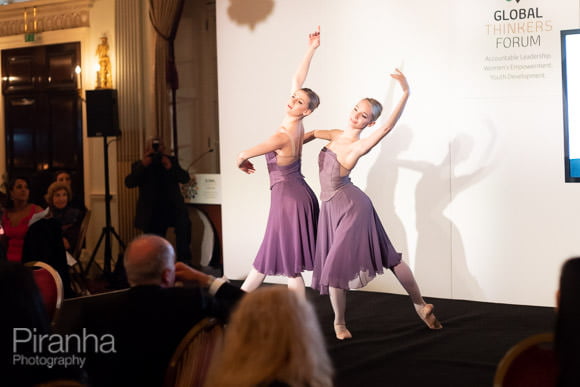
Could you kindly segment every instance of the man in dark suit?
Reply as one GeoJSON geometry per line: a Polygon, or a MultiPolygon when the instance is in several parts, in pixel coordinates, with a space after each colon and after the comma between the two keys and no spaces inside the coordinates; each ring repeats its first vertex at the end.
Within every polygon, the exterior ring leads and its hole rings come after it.
{"type": "Polygon", "coordinates": [[[95,334],[100,348],[88,348],[86,369],[91,386],[161,386],[168,363],[180,341],[193,326],[205,317],[213,316],[226,320],[231,310],[244,293],[237,287],[191,268],[180,262],[175,263],[175,255],[172,245],[166,240],[158,236],[146,234],[137,238],[130,243],[125,253],[124,262],[130,289],[110,297],[106,304],[90,305],[81,312],[86,334],[95,334]],[[185,287],[174,287],[175,281],[183,281],[185,287]],[[114,353],[111,347],[111,336],[114,340],[114,353]]]}
{"type": "Polygon", "coordinates": [[[135,227],[148,234],[154,234],[165,237],[167,230],[170,226],[175,226],[177,258],[190,264],[192,259],[191,248],[191,225],[184,199],[180,190],[179,183],[187,183],[190,179],[188,172],[181,168],[176,158],[165,153],[164,145],[159,138],[152,138],[147,143],[143,158],[132,164],[131,172],[125,179],[125,185],[129,188],[139,187],[139,192],[134,223],[135,227]]]}

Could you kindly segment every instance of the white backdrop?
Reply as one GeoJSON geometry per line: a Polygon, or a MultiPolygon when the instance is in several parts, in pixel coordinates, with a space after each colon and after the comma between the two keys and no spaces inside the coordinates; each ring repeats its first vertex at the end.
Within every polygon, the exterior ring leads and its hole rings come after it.
{"type": "MultiPolygon", "coordinates": [[[[290,91],[290,79],[306,48],[307,34],[320,24],[323,41],[314,58],[306,85],[321,95],[321,107],[304,121],[306,129],[343,127],[350,109],[361,97],[374,97],[384,102],[386,117],[400,91],[387,75],[398,66],[409,78],[412,95],[396,130],[359,163],[352,175],[353,181],[371,197],[390,237],[414,271],[425,296],[534,305],[553,305],[560,266],[567,257],[580,254],[580,185],[564,182],[562,109],[559,31],[580,26],[580,5],[578,0],[537,0],[472,2],[449,0],[435,2],[383,0],[217,0],[218,59],[223,235],[225,276],[242,279],[249,270],[264,233],[269,206],[268,175],[263,158],[255,159],[257,173],[249,177],[235,168],[236,154],[268,137],[279,126],[290,91]],[[519,20],[521,8],[526,16],[519,20]]],[[[317,154],[324,142],[317,141],[304,146],[303,173],[315,192],[319,192],[317,154]]],[[[404,291],[389,272],[373,281],[366,289],[400,293],[404,291]]],[[[284,282],[284,278],[268,278],[275,282],[284,282]]]]}

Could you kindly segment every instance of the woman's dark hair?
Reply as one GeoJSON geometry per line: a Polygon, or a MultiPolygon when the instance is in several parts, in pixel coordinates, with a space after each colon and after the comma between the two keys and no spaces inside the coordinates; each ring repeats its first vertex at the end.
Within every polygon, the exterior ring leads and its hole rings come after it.
{"type": "Polygon", "coordinates": [[[7,189],[8,193],[13,190],[17,180],[22,180],[26,182],[28,187],[30,188],[30,181],[27,177],[23,176],[15,176],[15,177],[9,180],[7,185],[7,189]]]}
{"type": "Polygon", "coordinates": [[[6,205],[6,208],[13,208],[13,201],[11,197],[11,192],[14,188],[18,180],[22,180],[26,182],[27,186],[30,191],[30,185],[31,185],[30,181],[27,177],[23,176],[15,176],[15,177],[9,180],[7,186],[6,185],[7,191],[6,193],[8,198],[6,205]]]}
{"type": "MultiPolygon", "coordinates": [[[[41,294],[35,282],[32,269],[18,262],[0,261],[0,320],[0,360],[12,359],[16,332],[16,328],[31,331],[33,335],[47,335],[52,333],[48,315],[44,306],[41,294]]],[[[51,380],[62,379],[76,379],[80,378],[80,372],[72,367],[67,368],[57,365],[50,367],[43,365],[24,365],[15,363],[5,371],[3,367],[2,381],[18,381],[18,385],[26,386],[37,385],[51,380]]],[[[18,343],[17,353],[27,356],[55,356],[46,348],[39,350],[35,348],[34,340],[18,343]]]]}
{"type": "Polygon", "coordinates": [[[313,111],[318,107],[320,103],[320,99],[318,95],[312,90],[309,88],[301,88],[300,90],[304,91],[307,95],[309,97],[309,101],[308,108],[312,111],[313,111]]]}
{"type": "Polygon", "coordinates": [[[558,386],[569,386],[576,385],[580,376],[580,370],[577,368],[580,363],[580,332],[578,328],[580,327],[580,257],[575,257],[566,261],[562,267],[559,288],[559,300],[558,304],[555,334],[555,348],[560,370],[559,381],[558,386]]]}
{"type": "Polygon", "coordinates": [[[0,261],[0,309],[2,312],[0,315],[0,326],[2,329],[18,327],[29,328],[37,328],[40,333],[49,331],[49,321],[40,292],[34,280],[31,268],[25,266],[21,263],[6,261],[0,261]]]}
{"type": "Polygon", "coordinates": [[[63,174],[67,174],[72,180],[72,176],[71,172],[70,172],[66,170],[57,170],[54,174],[54,179],[53,179],[55,182],[59,175],[63,174]]]}

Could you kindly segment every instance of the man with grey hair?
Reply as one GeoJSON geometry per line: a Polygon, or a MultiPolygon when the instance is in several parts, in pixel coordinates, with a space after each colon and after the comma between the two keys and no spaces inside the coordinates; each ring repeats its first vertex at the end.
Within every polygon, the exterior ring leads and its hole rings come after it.
{"type": "Polygon", "coordinates": [[[193,326],[204,318],[212,316],[225,320],[244,292],[237,287],[192,268],[181,262],[175,263],[176,257],[172,245],[165,239],[156,235],[145,234],[133,240],[125,251],[124,262],[130,289],[114,295],[107,300],[106,304],[94,305],[88,310],[83,310],[84,327],[90,334],[112,334],[115,340],[116,353],[87,354],[87,373],[92,386],[136,385],[143,386],[160,386],[170,359],[180,341],[193,326]],[[182,282],[185,286],[175,287],[176,281],[182,282]]]}
{"type": "Polygon", "coordinates": [[[124,264],[128,282],[130,286],[151,285],[158,285],[164,288],[174,286],[175,278],[175,255],[172,247],[167,240],[157,236],[145,234],[132,241],[125,253],[124,264]]]}

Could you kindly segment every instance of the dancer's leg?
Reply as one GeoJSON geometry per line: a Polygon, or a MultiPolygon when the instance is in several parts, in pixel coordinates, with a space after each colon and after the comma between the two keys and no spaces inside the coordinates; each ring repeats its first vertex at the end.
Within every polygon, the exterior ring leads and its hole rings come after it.
{"type": "Polygon", "coordinates": [[[265,274],[263,274],[259,272],[254,268],[252,268],[252,269],[245,280],[241,287],[241,289],[247,292],[250,292],[256,289],[261,285],[265,278],[265,274]]]}
{"type": "Polygon", "coordinates": [[[434,307],[432,304],[427,304],[422,297],[418,284],[416,282],[412,272],[407,264],[402,260],[398,265],[393,267],[392,270],[399,281],[411,298],[417,313],[430,329],[441,329],[442,326],[433,313],[434,307]]]}
{"type": "Polygon", "coordinates": [[[338,288],[329,287],[329,292],[331,304],[335,315],[334,326],[336,337],[340,340],[351,338],[352,336],[346,327],[345,319],[346,301],[346,290],[338,288]]]}
{"type": "Polygon", "coordinates": [[[306,298],[305,291],[305,284],[303,278],[299,273],[298,276],[292,278],[288,278],[288,288],[295,292],[298,296],[304,299],[306,298]]]}
{"type": "Polygon", "coordinates": [[[420,290],[416,282],[412,272],[407,264],[403,260],[400,263],[392,268],[392,270],[398,280],[407,292],[411,298],[412,302],[416,305],[425,305],[426,303],[422,297],[420,290]]]}

